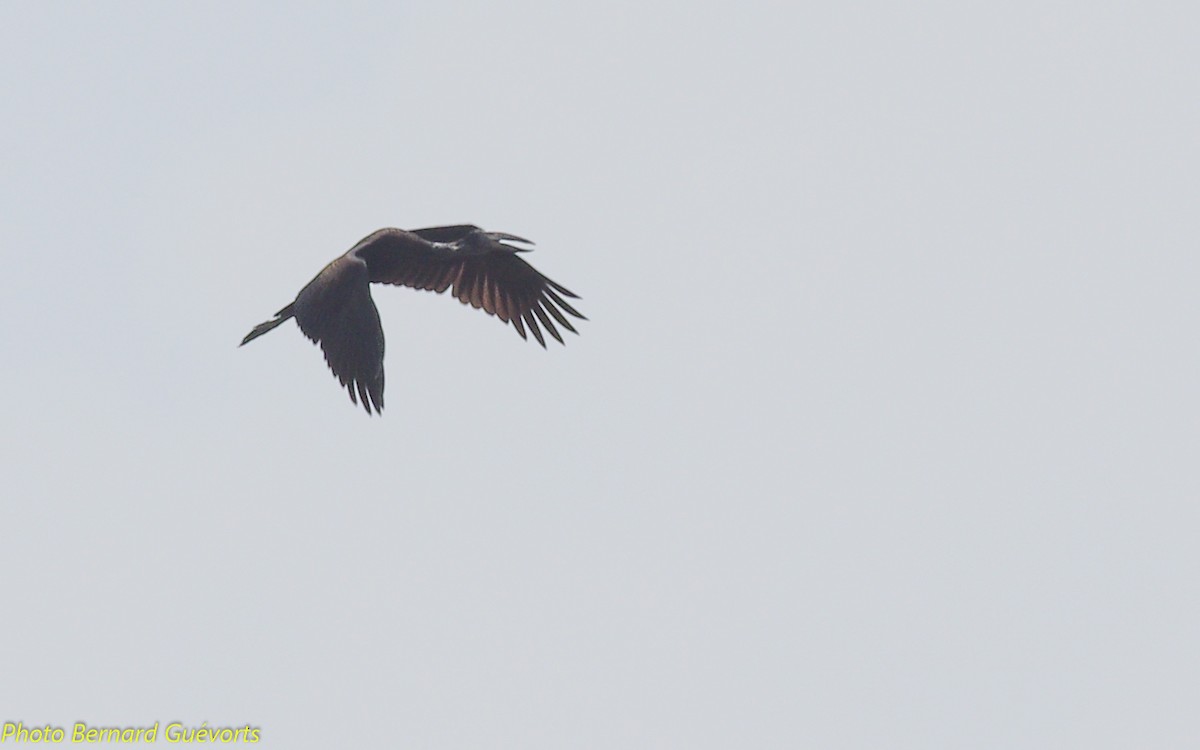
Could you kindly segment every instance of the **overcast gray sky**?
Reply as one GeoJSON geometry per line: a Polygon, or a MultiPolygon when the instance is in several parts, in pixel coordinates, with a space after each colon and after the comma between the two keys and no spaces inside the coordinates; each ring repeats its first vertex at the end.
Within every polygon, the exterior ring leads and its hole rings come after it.
{"type": "Polygon", "coordinates": [[[0,202],[3,502],[0,506],[0,719],[41,726],[258,725],[266,747],[559,748],[1163,748],[1195,745],[1200,688],[1198,298],[1200,218],[1200,14],[1187,2],[904,3],[452,2],[432,3],[5,3],[0,9],[0,202]],[[520,234],[538,242],[530,262],[581,295],[582,334],[545,351],[455,299],[390,287],[373,289],[387,335],[387,411],[376,419],[354,406],[292,323],[240,350],[240,337],[291,299],[323,265],[373,229],[463,222],[520,234]]]}

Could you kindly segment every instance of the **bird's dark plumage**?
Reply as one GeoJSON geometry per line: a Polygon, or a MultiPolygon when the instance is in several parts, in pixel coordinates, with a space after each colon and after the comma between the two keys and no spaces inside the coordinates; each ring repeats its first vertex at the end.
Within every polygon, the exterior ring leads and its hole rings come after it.
{"type": "Polygon", "coordinates": [[[323,269],[297,296],[295,300],[277,313],[274,318],[255,327],[242,341],[243,345],[294,317],[305,336],[321,346],[329,366],[355,403],[361,402],[368,414],[382,411],[384,383],[384,338],[380,319],[369,290],[369,283],[396,284],[440,293],[449,289],[456,298],[512,324],[522,338],[526,338],[526,328],[544,348],[542,328],[562,344],[563,340],[554,323],[576,333],[567,316],[586,319],[562,298],[578,296],[538,272],[516,254],[525,250],[505,243],[532,243],[510,234],[486,232],[470,224],[405,231],[391,228],[375,231],[323,269]]]}

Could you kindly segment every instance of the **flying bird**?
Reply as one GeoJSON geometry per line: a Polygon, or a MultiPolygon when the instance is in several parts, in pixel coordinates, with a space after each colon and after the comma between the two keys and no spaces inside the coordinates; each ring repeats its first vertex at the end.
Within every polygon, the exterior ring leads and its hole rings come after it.
{"type": "Polygon", "coordinates": [[[244,345],[294,317],[305,337],[320,345],[328,365],[355,404],[360,402],[369,414],[382,412],[384,384],[384,337],[378,312],[369,291],[369,283],[386,283],[441,293],[450,289],[453,296],[512,325],[524,340],[527,329],[544,349],[546,344],[538,323],[560,343],[564,342],[553,321],[572,332],[577,333],[564,313],[580,319],[586,319],[562,298],[578,296],[537,271],[516,254],[529,250],[508,243],[534,244],[520,237],[502,232],[487,232],[470,224],[410,230],[386,228],[373,232],[329,264],[297,294],[295,300],[277,312],[274,318],[254,327],[238,346],[244,345]]]}

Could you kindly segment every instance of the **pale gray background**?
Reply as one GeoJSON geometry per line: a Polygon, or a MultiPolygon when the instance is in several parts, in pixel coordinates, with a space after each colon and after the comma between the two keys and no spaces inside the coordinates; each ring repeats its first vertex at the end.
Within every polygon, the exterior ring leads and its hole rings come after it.
{"type": "Polygon", "coordinates": [[[638,3],[3,4],[0,8],[2,465],[0,719],[42,723],[260,725],[266,747],[559,748],[1179,748],[1200,736],[1198,381],[1200,142],[1198,14],[1190,2],[638,3]],[[582,335],[546,352],[453,299],[388,287],[374,290],[388,336],[386,413],[377,420],[353,406],[292,323],[242,350],[240,336],[286,303],[326,263],[371,230],[468,221],[536,239],[535,265],[582,296],[582,335]]]}

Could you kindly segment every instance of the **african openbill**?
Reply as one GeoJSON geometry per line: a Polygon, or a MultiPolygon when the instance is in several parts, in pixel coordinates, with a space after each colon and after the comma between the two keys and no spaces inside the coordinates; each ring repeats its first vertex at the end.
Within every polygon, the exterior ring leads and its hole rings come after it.
{"type": "Polygon", "coordinates": [[[539,323],[560,343],[564,343],[551,318],[570,332],[578,333],[563,313],[586,320],[562,298],[578,296],[538,272],[516,254],[528,250],[505,243],[534,243],[508,233],[486,232],[471,224],[411,230],[384,228],[369,235],[323,269],[293,300],[270,320],[258,325],[243,339],[241,346],[294,317],[304,335],[322,347],[328,365],[355,403],[361,402],[368,414],[382,412],[384,383],[384,337],[378,313],[369,291],[369,283],[388,283],[441,293],[448,289],[457,299],[513,324],[519,336],[526,339],[526,325],[540,345],[545,346],[539,323]]]}

